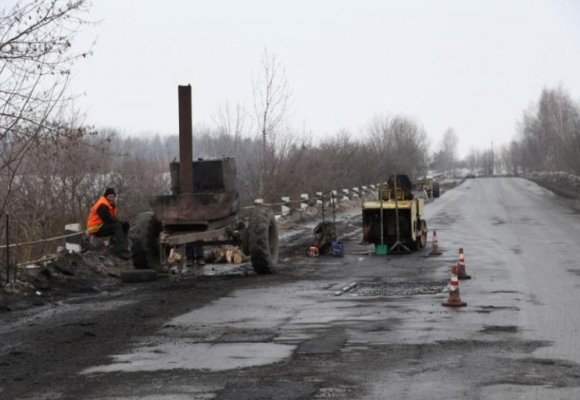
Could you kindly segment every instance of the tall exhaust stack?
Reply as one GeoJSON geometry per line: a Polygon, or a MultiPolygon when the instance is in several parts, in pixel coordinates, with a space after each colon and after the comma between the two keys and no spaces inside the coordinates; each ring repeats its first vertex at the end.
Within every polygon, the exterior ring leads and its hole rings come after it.
{"type": "Polygon", "coordinates": [[[193,193],[193,168],[192,131],[192,108],[191,85],[185,86],[178,86],[179,128],[179,157],[180,163],[179,172],[180,194],[189,194],[193,193]]]}

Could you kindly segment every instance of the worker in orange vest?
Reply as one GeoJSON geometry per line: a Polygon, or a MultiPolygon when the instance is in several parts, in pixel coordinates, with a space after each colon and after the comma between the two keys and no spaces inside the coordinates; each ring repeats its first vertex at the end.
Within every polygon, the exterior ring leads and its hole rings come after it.
{"type": "Polygon", "coordinates": [[[91,208],[88,218],[87,225],[87,231],[90,235],[94,235],[100,237],[104,237],[111,236],[114,245],[115,253],[119,257],[127,260],[131,258],[131,253],[128,247],[128,239],[129,223],[121,221],[117,218],[117,208],[115,203],[116,197],[116,191],[112,188],[107,188],[103,196],[101,196],[91,208]]]}

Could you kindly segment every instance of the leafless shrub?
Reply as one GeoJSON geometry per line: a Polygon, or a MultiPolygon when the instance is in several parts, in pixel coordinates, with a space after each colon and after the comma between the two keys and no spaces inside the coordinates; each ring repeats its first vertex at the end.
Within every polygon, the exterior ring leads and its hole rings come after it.
{"type": "Polygon", "coordinates": [[[64,104],[72,99],[65,94],[72,66],[76,60],[88,56],[88,51],[74,51],[72,44],[80,27],[88,22],[81,18],[88,11],[88,2],[84,0],[69,1],[59,0],[31,0],[17,2],[10,8],[1,5],[0,12],[0,208],[0,214],[4,212],[9,203],[15,177],[21,173],[21,168],[30,152],[45,144],[48,139],[58,143],[59,134],[72,132],[59,129],[59,124],[54,125],[54,117],[64,104]]]}

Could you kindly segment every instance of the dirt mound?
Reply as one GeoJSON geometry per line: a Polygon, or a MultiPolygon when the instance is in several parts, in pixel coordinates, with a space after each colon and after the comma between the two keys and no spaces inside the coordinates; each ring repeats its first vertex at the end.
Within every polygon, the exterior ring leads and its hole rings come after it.
{"type": "MultiPolygon", "coordinates": [[[[19,267],[16,273],[16,279],[11,275],[10,282],[0,287],[0,311],[7,311],[32,305],[40,305],[66,297],[93,292],[97,293],[108,287],[115,286],[121,282],[118,278],[121,270],[134,269],[130,262],[117,258],[107,249],[79,253],[69,253],[64,251],[59,254],[44,257],[47,260],[26,266],[19,267]]],[[[6,272],[2,271],[2,278],[6,278],[6,272]]]]}

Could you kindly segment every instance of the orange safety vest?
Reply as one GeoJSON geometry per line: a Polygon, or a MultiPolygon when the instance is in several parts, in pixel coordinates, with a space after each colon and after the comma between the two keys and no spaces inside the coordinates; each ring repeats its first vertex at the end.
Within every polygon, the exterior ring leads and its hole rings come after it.
{"type": "Polygon", "coordinates": [[[99,231],[99,230],[104,224],[104,223],[98,214],[97,209],[103,204],[107,206],[112,217],[115,218],[117,217],[117,208],[110,204],[106,197],[103,196],[91,207],[87,223],[87,231],[89,234],[93,234],[99,231]]]}

